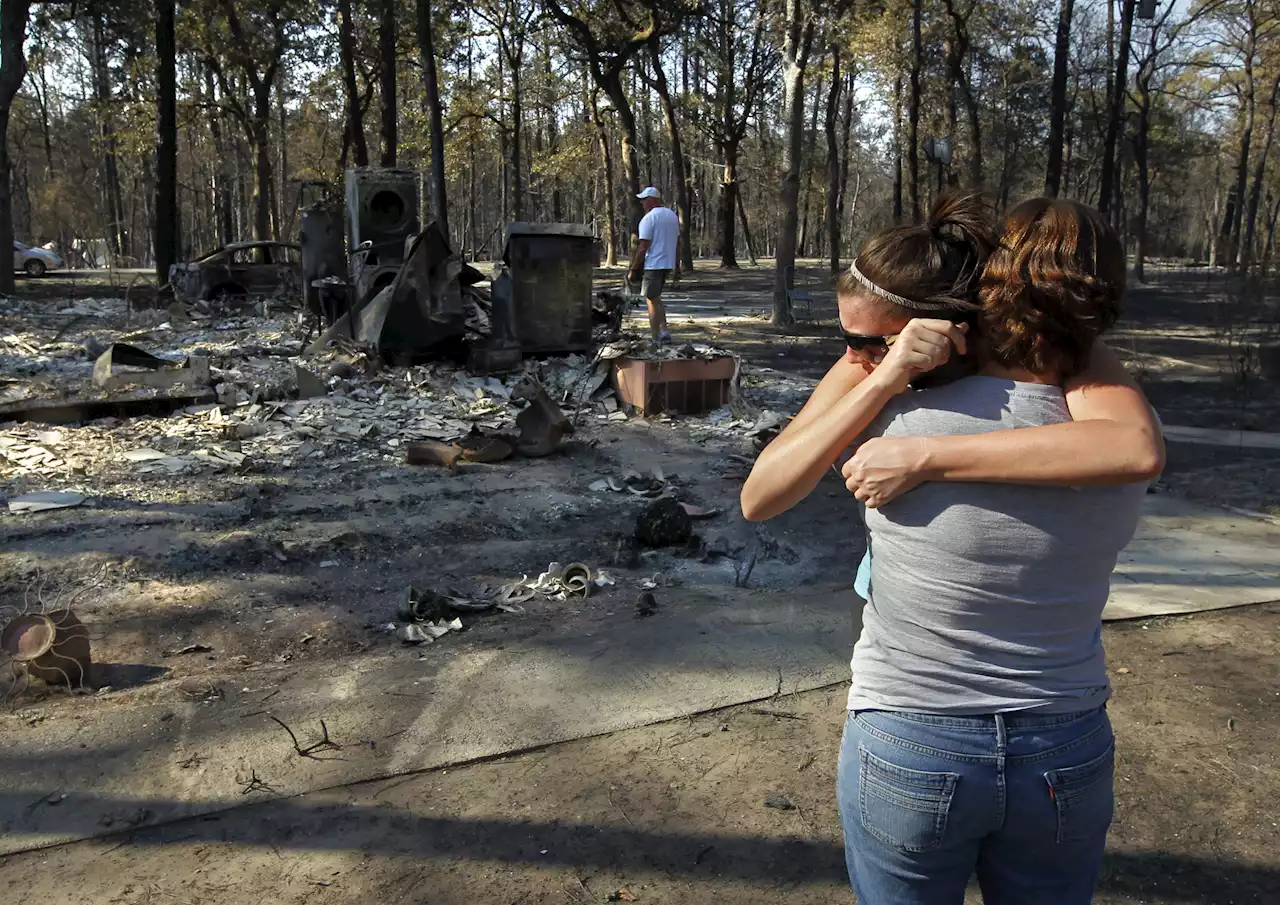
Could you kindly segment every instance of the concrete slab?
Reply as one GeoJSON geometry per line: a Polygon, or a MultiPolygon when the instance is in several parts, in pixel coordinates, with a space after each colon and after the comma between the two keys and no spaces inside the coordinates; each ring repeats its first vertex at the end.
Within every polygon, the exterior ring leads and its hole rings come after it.
{"type": "Polygon", "coordinates": [[[1164,425],[1162,429],[1165,439],[1170,441],[1239,449],[1267,449],[1280,451],[1280,433],[1256,431],[1214,429],[1173,425],[1164,425]]]}
{"type": "Polygon", "coordinates": [[[138,694],[108,696],[93,710],[45,708],[42,717],[22,713],[0,717],[0,855],[230,808],[248,802],[477,759],[671,719],[682,715],[840,682],[846,676],[853,621],[847,591],[780,595],[745,591],[727,594],[664,591],[657,616],[636,620],[628,605],[612,617],[497,647],[440,642],[425,649],[421,661],[407,654],[357,658],[301,672],[275,666],[210,680],[217,693],[169,682],[138,694]],[[304,749],[321,737],[321,719],[341,750],[317,750],[312,757],[299,757],[288,734],[271,716],[290,726],[304,749]]]}
{"type": "MultiPolygon", "coordinates": [[[[295,668],[273,665],[195,683],[164,683],[105,696],[91,707],[50,705],[0,716],[0,855],[221,810],[241,804],[485,758],[845,681],[851,640],[851,597],[842,589],[776,592],[692,589],[662,591],[659,615],[637,620],[628,608],[507,643],[454,635],[416,654],[399,650],[295,668]],[[303,750],[321,737],[321,720],[339,747],[299,756],[287,731],[273,717],[290,726],[303,750]]],[[[1105,619],[1121,619],[1221,608],[1280,599],[1280,530],[1275,525],[1151,494],[1142,527],[1118,567],[1105,619]]]]}
{"type": "Polygon", "coordinates": [[[1280,600],[1280,528],[1269,521],[1190,503],[1174,497],[1150,494],[1145,501],[1144,516],[1134,539],[1120,556],[1112,582],[1111,596],[1103,615],[1104,621],[1181,614],[1280,600]]]}

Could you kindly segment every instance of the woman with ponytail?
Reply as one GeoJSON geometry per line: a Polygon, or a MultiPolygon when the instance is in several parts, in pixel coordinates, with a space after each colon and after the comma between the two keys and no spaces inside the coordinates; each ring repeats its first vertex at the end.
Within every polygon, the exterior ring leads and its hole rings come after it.
{"type": "Polygon", "coordinates": [[[1110,693],[1100,641],[1100,619],[1116,557],[1133,533],[1145,484],[1163,465],[1163,448],[1155,415],[1109,350],[1094,339],[1115,321],[1124,284],[1124,252],[1115,237],[1087,207],[1054,201],[1029,202],[1011,213],[997,244],[988,212],[975,195],[943,197],[925,225],[889,229],[869,239],[836,288],[848,352],[828,372],[792,423],[762,452],[742,492],[743,513],[752,520],[773,517],[805,497],[851,447],[843,472],[865,511],[870,572],[839,767],[838,794],[851,879],[861,905],[961,905],[968,880],[976,872],[988,903],[1084,905],[1092,896],[1111,815],[1114,744],[1104,705],[1110,693]]]}

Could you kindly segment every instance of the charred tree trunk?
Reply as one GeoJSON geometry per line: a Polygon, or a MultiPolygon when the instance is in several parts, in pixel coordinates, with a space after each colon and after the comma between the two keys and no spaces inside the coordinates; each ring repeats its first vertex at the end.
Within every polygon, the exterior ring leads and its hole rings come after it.
{"type": "Polygon", "coordinates": [[[211,137],[217,159],[213,202],[217,227],[218,243],[225,245],[235,240],[235,230],[233,208],[235,180],[233,169],[235,156],[227,146],[223,130],[223,114],[216,107],[212,69],[205,67],[205,89],[210,103],[215,109],[210,110],[208,118],[211,137]]]}
{"type": "Polygon", "coordinates": [[[1104,141],[1099,200],[1099,210],[1104,213],[1112,213],[1112,224],[1116,224],[1114,214],[1118,192],[1118,182],[1116,178],[1118,142],[1124,118],[1127,74],[1130,52],[1132,26],[1136,0],[1123,0],[1120,28],[1120,38],[1114,77],[1111,88],[1106,133],[1104,141]]]}
{"type": "Polygon", "coordinates": [[[1063,164],[1064,135],[1067,101],[1067,86],[1071,24],[1074,0],[1061,0],[1055,45],[1054,70],[1051,91],[1050,121],[1047,154],[1045,193],[1048,197],[1057,197],[1061,191],[1063,164]]]}
{"type": "Polygon", "coordinates": [[[893,223],[901,223],[904,218],[903,173],[903,157],[902,148],[903,144],[901,111],[902,105],[903,79],[900,71],[895,81],[894,90],[894,157],[893,168],[894,172],[892,196],[893,200],[893,223]]]}
{"type": "Polygon", "coordinates": [[[261,83],[254,89],[252,117],[249,131],[255,163],[255,180],[253,196],[255,213],[254,228],[255,238],[260,241],[272,240],[272,167],[270,149],[270,125],[271,113],[269,84],[261,83]]]}
{"type": "Polygon", "coordinates": [[[843,85],[839,46],[833,43],[831,47],[832,64],[831,69],[831,81],[827,97],[825,131],[827,157],[826,164],[827,184],[826,205],[827,237],[831,275],[836,276],[840,270],[840,249],[841,228],[839,202],[841,169],[837,127],[841,89],[843,85]]]}
{"type": "MultiPolygon", "coordinates": [[[[271,97],[281,62],[287,49],[286,26],[278,7],[271,7],[270,31],[271,43],[252,58],[242,52],[262,35],[254,30],[245,28],[238,15],[235,0],[222,0],[221,4],[231,36],[241,53],[239,59],[249,90],[248,109],[233,96],[230,101],[245,130],[254,167],[253,201],[255,238],[263,242],[275,238],[272,215],[274,191],[270,148],[272,108],[271,97]]],[[[216,57],[210,57],[208,63],[218,76],[223,95],[229,95],[229,82],[216,57]]],[[[264,251],[261,260],[269,259],[264,251]]]]}
{"type": "Polygon", "coordinates": [[[277,215],[276,230],[278,236],[282,238],[292,235],[297,203],[296,192],[292,204],[288,187],[290,180],[288,121],[283,85],[276,93],[277,109],[276,113],[279,135],[279,144],[277,188],[277,205],[274,209],[277,215]]]}
{"type": "Polygon", "coordinates": [[[114,259],[113,264],[118,266],[118,260],[125,251],[123,229],[123,206],[119,180],[115,126],[111,108],[112,102],[112,90],[107,59],[105,25],[101,15],[94,14],[92,24],[92,60],[91,73],[99,121],[99,137],[101,142],[103,186],[108,221],[107,230],[108,244],[114,259]]]}
{"type": "Polygon", "coordinates": [[[170,266],[178,261],[179,237],[177,166],[176,59],[175,20],[175,0],[156,0],[157,110],[156,183],[154,253],[158,285],[166,285],[170,266]]]}
{"type": "Polygon", "coordinates": [[[445,142],[434,43],[432,13],[430,0],[416,0],[416,11],[419,52],[425,85],[425,99],[429,122],[431,153],[432,211],[438,226],[448,240],[450,236],[448,222],[447,189],[445,162],[445,142]]]}
{"type": "Polygon", "coordinates": [[[637,196],[640,191],[637,146],[637,126],[635,117],[618,71],[609,70],[604,73],[603,87],[613,106],[618,119],[624,183],[628,194],[629,228],[630,241],[634,242],[638,233],[638,227],[642,214],[642,207],[637,196]]]}
{"type": "Polygon", "coordinates": [[[946,9],[953,22],[953,33],[948,40],[948,58],[949,64],[948,131],[953,140],[958,139],[957,94],[963,99],[966,111],[970,142],[968,158],[969,181],[974,188],[981,189],[984,168],[980,111],[970,86],[965,63],[971,44],[968,23],[976,7],[976,0],[969,0],[967,8],[963,10],[957,5],[957,0],[946,0],[946,9]]]}
{"type": "Polygon", "coordinates": [[[744,203],[740,191],[736,191],[735,195],[743,231],[744,241],[750,264],[755,267],[758,264],[755,253],[744,203]]]}
{"type": "MultiPolygon", "coordinates": [[[[547,116],[547,126],[549,150],[553,155],[557,153],[559,145],[559,134],[556,116],[554,78],[551,60],[551,40],[548,35],[547,41],[543,46],[543,69],[546,89],[545,104],[547,116]]],[[[552,215],[554,221],[560,222],[564,219],[563,210],[563,195],[560,175],[557,171],[552,177],[552,215]]]]}
{"type": "Polygon", "coordinates": [[[799,219],[800,229],[797,248],[799,256],[809,256],[811,252],[812,234],[810,230],[810,216],[813,181],[813,171],[812,162],[814,158],[821,96],[824,92],[821,75],[818,80],[810,113],[810,120],[806,135],[801,166],[804,173],[804,188],[802,212],[799,219]]]}
{"type": "Polygon", "coordinates": [[[600,150],[604,180],[606,265],[614,267],[617,263],[617,255],[618,245],[616,233],[617,216],[615,195],[613,162],[609,141],[609,134],[599,110],[598,91],[593,89],[590,93],[590,108],[600,150]]]}
{"type": "Polygon", "coordinates": [[[724,160],[719,217],[720,223],[720,268],[737,268],[735,223],[737,215],[736,209],[740,204],[740,188],[737,178],[739,147],[738,141],[721,141],[719,148],[719,156],[724,160]]]}
{"type": "Polygon", "coordinates": [[[687,273],[691,273],[694,267],[690,233],[692,224],[689,200],[689,189],[678,119],[671,97],[668,82],[662,65],[658,40],[654,39],[650,47],[654,82],[664,113],[670,138],[673,179],[676,189],[676,207],[680,222],[679,258],[681,268],[687,273]]]}
{"type": "Polygon", "coordinates": [[[970,87],[965,65],[971,44],[968,23],[976,6],[976,0],[968,0],[968,7],[962,10],[958,4],[966,0],[944,0],[947,12],[952,21],[953,31],[948,35],[946,56],[948,72],[947,132],[955,140],[958,136],[958,96],[963,97],[966,110],[971,146],[968,157],[970,183],[976,188],[981,188],[983,176],[981,125],[977,104],[970,87]]]}
{"type": "Polygon", "coordinates": [[[1268,268],[1273,251],[1277,222],[1280,217],[1280,194],[1273,200],[1269,192],[1267,198],[1270,212],[1266,237],[1261,265],[1264,271],[1268,268]]]}
{"type": "Polygon", "coordinates": [[[851,63],[846,79],[847,84],[844,93],[844,106],[842,118],[841,157],[838,188],[837,211],[837,222],[834,247],[838,249],[842,248],[844,225],[846,221],[848,180],[851,156],[851,142],[853,115],[853,97],[856,84],[856,73],[854,65],[851,63]]]}
{"type": "Polygon", "coordinates": [[[398,118],[397,104],[396,5],[395,0],[381,0],[379,11],[379,70],[381,129],[381,166],[393,167],[397,164],[398,142],[397,128],[398,118]]]}
{"type": "Polygon", "coordinates": [[[1144,84],[1139,87],[1139,116],[1137,133],[1134,139],[1134,154],[1138,180],[1139,203],[1135,226],[1136,236],[1136,245],[1134,265],[1134,278],[1139,284],[1145,280],[1145,258],[1147,254],[1147,226],[1150,198],[1149,143],[1150,112],[1151,106],[1149,86],[1144,84]]]}
{"type": "Polygon", "coordinates": [[[345,132],[345,144],[350,146],[355,167],[366,167],[370,164],[361,113],[361,107],[355,67],[355,42],[351,0],[338,0],[339,24],[339,46],[344,92],[345,132]]]}
{"type": "Polygon", "coordinates": [[[1280,75],[1274,81],[1267,108],[1263,145],[1255,163],[1253,177],[1244,219],[1244,233],[1241,248],[1241,265],[1246,268],[1254,261],[1254,247],[1257,215],[1261,199],[1262,185],[1269,154],[1273,144],[1277,112],[1277,103],[1280,98],[1280,75]]]}
{"type": "Polygon", "coordinates": [[[8,264],[0,268],[0,293],[13,293],[15,283],[11,256],[14,237],[11,173],[12,169],[8,146],[8,133],[11,105],[26,76],[27,68],[24,47],[29,10],[29,0],[5,0],[0,5],[0,251],[10,256],[8,264]]]}
{"type": "Polygon", "coordinates": [[[974,188],[981,188],[984,180],[984,162],[980,110],[976,99],[972,91],[968,78],[964,77],[960,82],[961,96],[965,106],[972,145],[969,161],[971,183],[974,188]]]}
{"type": "Polygon", "coordinates": [[[804,79],[815,26],[814,18],[807,14],[803,0],[786,0],[787,29],[783,49],[784,75],[784,120],[785,136],[783,148],[781,196],[782,221],[776,250],[772,324],[781,326],[793,323],[788,291],[793,283],[799,216],[799,194],[804,132],[804,79]]]}
{"type": "MultiPolygon", "coordinates": [[[[33,86],[33,91],[40,114],[41,136],[46,165],[46,178],[53,170],[54,164],[53,160],[52,141],[49,104],[49,90],[46,76],[47,62],[42,61],[37,70],[33,86]]],[[[48,54],[47,45],[42,39],[35,49],[40,56],[45,58],[48,54]]]]}
{"type": "Polygon", "coordinates": [[[525,193],[523,175],[523,161],[522,157],[524,124],[523,119],[523,105],[521,75],[522,61],[519,56],[508,55],[512,90],[512,120],[509,164],[511,187],[512,216],[515,221],[524,220],[524,205],[525,193]]]}
{"type": "Polygon", "coordinates": [[[944,56],[948,75],[947,94],[945,110],[945,122],[944,127],[946,134],[952,138],[953,142],[958,138],[958,105],[959,83],[961,76],[961,63],[957,48],[957,37],[953,34],[948,34],[945,40],[944,56]]]}
{"type": "Polygon", "coordinates": [[[921,217],[918,154],[919,139],[918,130],[921,95],[921,73],[923,65],[922,28],[922,0],[913,0],[912,13],[912,48],[908,105],[907,164],[908,189],[913,222],[919,222],[921,217]]]}

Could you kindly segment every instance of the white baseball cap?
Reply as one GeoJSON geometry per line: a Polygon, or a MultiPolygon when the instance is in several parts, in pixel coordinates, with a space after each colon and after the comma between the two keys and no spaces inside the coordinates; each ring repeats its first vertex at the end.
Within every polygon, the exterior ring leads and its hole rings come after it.
{"type": "Polygon", "coordinates": [[[638,199],[661,198],[661,194],[654,186],[649,186],[644,189],[636,196],[638,199]]]}

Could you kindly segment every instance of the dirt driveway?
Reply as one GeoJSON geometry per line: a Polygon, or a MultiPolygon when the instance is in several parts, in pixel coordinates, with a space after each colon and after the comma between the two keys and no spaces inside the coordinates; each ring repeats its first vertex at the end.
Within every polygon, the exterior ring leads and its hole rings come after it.
{"type": "MultiPolygon", "coordinates": [[[[0,884],[30,901],[99,903],[116,905],[387,902],[447,905],[631,901],[683,905],[698,903],[852,903],[844,880],[840,833],[831,798],[845,689],[835,687],[490,761],[251,806],[218,816],[7,858],[0,866],[0,884]]],[[[1105,633],[1116,691],[1112,712],[1119,740],[1118,807],[1098,905],[1268,905],[1280,886],[1276,801],[1280,794],[1280,604],[1229,612],[1109,626],[1105,633]]]]}

